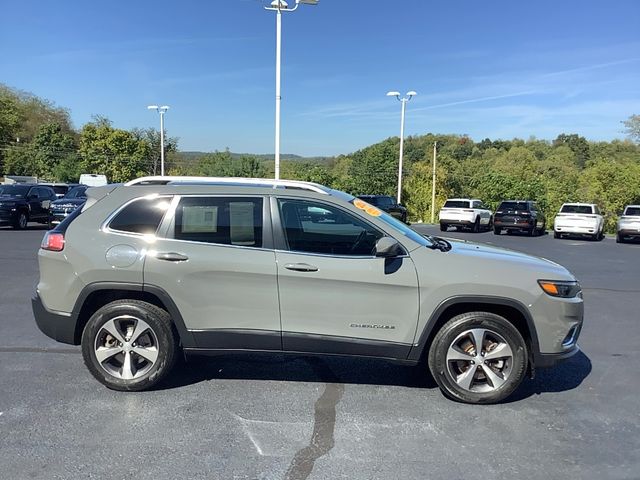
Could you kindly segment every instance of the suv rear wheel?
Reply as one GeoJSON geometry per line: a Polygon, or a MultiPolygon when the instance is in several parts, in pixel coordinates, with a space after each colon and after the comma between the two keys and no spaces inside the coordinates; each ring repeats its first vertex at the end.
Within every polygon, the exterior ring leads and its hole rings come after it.
{"type": "Polygon", "coordinates": [[[81,344],[85,364],[95,378],[110,389],[125,391],[138,391],[150,388],[167,375],[178,357],[178,337],[174,330],[168,313],[154,305],[139,300],[117,300],[102,307],[90,318],[83,332],[81,344]]]}
{"type": "Polygon", "coordinates": [[[444,325],[435,336],[429,352],[428,362],[431,373],[443,392],[450,398],[467,403],[494,403],[504,400],[516,389],[525,376],[527,365],[527,349],[525,341],[517,329],[503,317],[489,312],[470,312],[455,316],[444,325]]]}

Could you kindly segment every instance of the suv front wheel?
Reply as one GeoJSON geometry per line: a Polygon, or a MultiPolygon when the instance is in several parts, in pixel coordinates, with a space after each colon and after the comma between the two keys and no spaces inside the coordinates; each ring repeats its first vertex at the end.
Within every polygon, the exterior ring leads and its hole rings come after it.
{"type": "Polygon", "coordinates": [[[86,366],[95,378],[110,389],[125,391],[141,391],[152,387],[165,377],[172,367],[178,356],[178,341],[168,313],[164,310],[147,302],[135,300],[117,300],[102,307],[92,315],[84,329],[81,342],[83,358],[86,366]]]}
{"type": "Polygon", "coordinates": [[[467,403],[495,403],[504,400],[515,390],[524,378],[527,366],[527,349],[525,341],[517,329],[503,317],[489,312],[470,312],[455,316],[444,325],[435,336],[429,352],[428,362],[431,373],[443,392],[450,398],[467,403]]]}

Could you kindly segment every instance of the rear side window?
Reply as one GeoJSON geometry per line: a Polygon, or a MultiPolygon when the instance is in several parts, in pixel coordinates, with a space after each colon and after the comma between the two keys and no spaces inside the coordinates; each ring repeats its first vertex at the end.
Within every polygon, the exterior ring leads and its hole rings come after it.
{"type": "Polygon", "coordinates": [[[250,197],[186,197],[181,199],[176,211],[175,222],[174,238],[179,240],[262,248],[262,231],[263,199],[250,197]]]}
{"type": "Polygon", "coordinates": [[[135,200],[123,208],[112,220],[109,225],[109,228],[116,231],[139,234],[155,234],[160,224],[165,213],[170,205],[171,197],[156,197],[152,198],[143,198],[135,200]]]}
{"type": "Polygon", "coordinates": [[[470,201],[456,200],[447,200],[444,205],[444,208],[469,208],[470,201]]]}

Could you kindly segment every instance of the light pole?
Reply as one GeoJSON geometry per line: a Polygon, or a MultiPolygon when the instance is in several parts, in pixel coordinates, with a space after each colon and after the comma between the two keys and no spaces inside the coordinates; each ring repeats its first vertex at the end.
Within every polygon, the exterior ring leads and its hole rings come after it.
{"type": "Polygon", "coordinates": [[[406,103],[414,96],[418,94],[414,91],[410,91],[406,93],[406,97],[401,98],[400,92],[395,91],[391,91],[386,94],[388,96],[394,96],[402,103],[401,114],[400,148],[399,159],[398,182],[397,201],[399,205],[401,202],[402,174],[403,160],[403,152],[404,130],[405,113],[406,103]]]}
{"type": "Polygon", "coordinates": [[[290,12],[296,11],[300,4],[317,5],[319,0],[295,0],[295,8],[289,9],[286,1],[282,0],[273,0],[269,7],[263,7],[267,10],[276,11],[276,92],[275,115],[275,179],[280,179],[280,113],[281,91],[281,15],[283,11],[290,12]]]}
{"type": "Polygon", "coordinates": [[[171,107],[164,105],[166,106],[149,105],[147,108],[150,110],[156,110],[160,115],[160,138],[161,144],[160,148],[161,158],[161,176],[165,175],[164,166],[164,113],[171,107]]]}

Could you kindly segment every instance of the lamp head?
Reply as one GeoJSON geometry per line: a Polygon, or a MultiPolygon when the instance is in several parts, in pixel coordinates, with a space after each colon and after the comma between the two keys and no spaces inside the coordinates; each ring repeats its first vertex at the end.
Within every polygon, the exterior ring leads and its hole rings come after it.
{"type": "Polygon", "coordinates": [[[400,92],[396,91],[391,91],[387,92],[386,96],[393,96],[398,97],[400,96],[400,92]]]}
{"type": "Polygon", "coordinates": [[[146,107],[149,109],[152,110],[157,110],[159,107],[156,105],[150,105],[146,107]]]}

